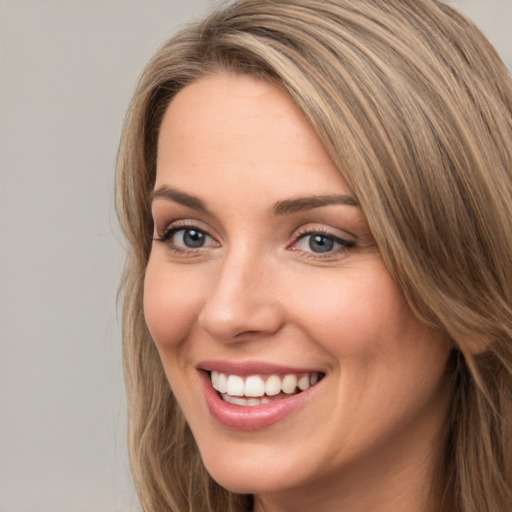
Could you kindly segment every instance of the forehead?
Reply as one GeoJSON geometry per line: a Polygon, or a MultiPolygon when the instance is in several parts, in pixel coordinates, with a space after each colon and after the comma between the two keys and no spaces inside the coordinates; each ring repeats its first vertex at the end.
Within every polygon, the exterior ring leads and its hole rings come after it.
{"type": "Polygon", "coordinates": [[[285,93],[274,85],[252,77],[223,74],[209,76],[193,83],[179,92],[169,105],[162,122],[158,142],[156,187],[163,185],[171,185],[180,188],[204,188],[215,189],[218,182],[223,182],[221,190],[245,189],[260,193],[264,197],[271,196],[275,201],[286,191],[288,195],[303,195],[308,192],[321,193],[348,192],[348,187],[328,155],[316,133],[301,111],[285,93]]]}

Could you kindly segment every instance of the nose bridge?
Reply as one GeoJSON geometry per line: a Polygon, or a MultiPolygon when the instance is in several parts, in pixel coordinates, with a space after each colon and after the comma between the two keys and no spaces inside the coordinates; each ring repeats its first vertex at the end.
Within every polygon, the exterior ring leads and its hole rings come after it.
{"type": "Polygon", "coordinates": [[[225,342],[241,339],[242,335],[259,335],[271,334],[279,329],[281,318],[272,283],[272,264],[265,255],[251,250],[248,246],[241,246],[228,252],[220,265],[219,272],[211,288],[199,317],[199,322],[213,337],[225,342]]]}

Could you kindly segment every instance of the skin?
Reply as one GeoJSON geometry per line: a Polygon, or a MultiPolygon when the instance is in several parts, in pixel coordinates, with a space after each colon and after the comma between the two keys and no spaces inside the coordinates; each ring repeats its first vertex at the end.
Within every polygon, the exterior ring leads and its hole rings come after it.
{"type": "Polygon", "coordinates": [[[311,196],[337,195],[352,196],[350,189],[327,155],[312,127],[289,98],[276,87],[248,76],[213,75],[190,84],[174,98],[165,114],[159,135],[155,191],[167,186],[201,200],[204,210],[195,201],[155,194],[152,205],[156,233],[146,273],[144,303],[146,320],[172,388],[192,430],[208,471],[221,485],[235,492],[255,494],[255,511],[422,512],[429,510],[427,502],[439,436],[445,418],[450,394],[446,365],[450,347],[442,335],[416,320],[385,267],[358,205],[332,204],[306,210],[275,214],[276,202],[311,196]],[[214,419],[207,408],[197,368],[201,361],[213,359],[234,362],[257,361],[302,368],[321,369],[326,375],[315,397],[281,421],[262,429],[243,431],[225,427],[214,419]],[[318,254],[309,244],[312,232],[349,242],[348,246],[334,243],[333,250],[318,254]],[[187,248],[183,226],[191,226],[205,234],[203,247],[187,248]],[[179,230],[166,240],[161,240],[169,227],[179,230]]]}

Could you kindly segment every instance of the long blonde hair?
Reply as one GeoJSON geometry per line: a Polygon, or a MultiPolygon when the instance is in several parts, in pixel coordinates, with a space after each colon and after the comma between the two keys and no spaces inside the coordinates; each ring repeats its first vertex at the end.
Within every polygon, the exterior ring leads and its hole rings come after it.
{"type": "Polygon", "coordinates": [[[119,219],[129,245],[122,284],[124,361],[129,407],[129,448],[132,470],[144,511],[151,512],[250,511],[252,497],[235,495],[218,486],[205,471],[192,436],[170,390],[143,317],[142,299],[144,274],[149,255],[152,223],[147,200],[154,184],[158,129],[164,112],[176,93],[202,76],[222,71],[256,76],[282,87],[304,112],[357,198],[390,273],[400,286],[412,311],[424,322],[443,331],[453,343],[453,397],[433,490],[438,510],[445,512],[512,511],[512,84],[506,69],[490,44],[472,23],[440,0],[240,0],[215,11],[205,19],[182,30],[160,49],[145,69],[128,112],[119,152],[117,174],[117,206],[119,219]]]}

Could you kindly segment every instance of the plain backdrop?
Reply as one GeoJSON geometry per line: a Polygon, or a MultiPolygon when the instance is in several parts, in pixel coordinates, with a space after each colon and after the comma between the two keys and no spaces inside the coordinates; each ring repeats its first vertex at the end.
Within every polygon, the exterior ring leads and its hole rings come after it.
{"type": "MultiPolygon", "coordinates": [[[[215,0],[0,0],[0,512],[134,512],[138,510],[128,471],[125,444],[125,401],[122,381],[120,332],[115,303],[123,251],[113,208],[113,171],[122,121],[139,72],[157,47],[181,25],[205,12],[215,0]]],[[[476,21],[498,48],[512,70],[512,0],[460,0],[456,3],[476,21]]]]}

